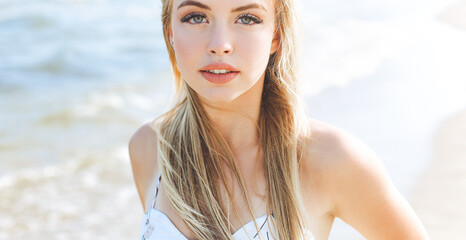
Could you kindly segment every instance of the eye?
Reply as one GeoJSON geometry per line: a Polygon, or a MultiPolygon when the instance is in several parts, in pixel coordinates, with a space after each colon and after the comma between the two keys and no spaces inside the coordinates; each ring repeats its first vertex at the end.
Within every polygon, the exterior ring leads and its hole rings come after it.
{"type": "Polygon", "coordinates": [[[238,17],[238,20],[241,20],[242,23],[246,25],[254,25],[250,23],[260,24],[264,21],[248,13],[247,14],[243,14],[238,17]]]}
{"type": "Polygon", "coordinates": [[[192,24],[199,24],[204,22],[203,19],[205,19],[207,16],[205,14],[201,13],[191,13],[181,18],[180,21],[183,23],[188,22],[192,24]]]}
{"type": "MultiPolygon", "coordinates": [[[[203,13],[197,12],[193,13],[191,13],[181,18],[180,21],[183,23],[188,22],[191,24],[199,24],[208,21],[203,21],[208,16],[203,13]]],[[[260,24],[264,21],[248,13],[247,14],[243,14],[238,17],[238,20],[242,22],[242,24],[248,25],[259,24],[260,24]]]]}

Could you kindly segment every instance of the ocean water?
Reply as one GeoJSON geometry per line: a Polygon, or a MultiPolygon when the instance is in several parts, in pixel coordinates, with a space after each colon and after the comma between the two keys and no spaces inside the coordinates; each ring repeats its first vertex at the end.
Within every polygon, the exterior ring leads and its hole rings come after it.
{"type": "MultiPolygon", "coordinates": [[[[342,128],[354,134],[366,143],[379,157],[389,172],[392,181],[399,191],[409,200],[410,192],[416,184],[420,175],[432,159],[435,132],[443,120],[466,107],[466,30],[453,22],[448,22],[444,14],[446,9],[455,9],[458,3],[466,3],[462,1],[334,1],[330,4],[319,1],[305,1],[305,11],[313,10],[314,14],[308,14],[305,19],[306,51],[303,87],[308,108],[311,116],[342,128]]],[[[329,239],[364,239],[359,233],[337,218],[329,239]]],[[[464,23],[465,17],[457,20],[464,23]]]]}
{"type": "MultiPolygon", "coordinates": [[[[134,239],[138,237],[139,225],[143,213],[133,182],[127,151],[127,143],[131,135],[138,127],[166,110],[173,96],[172,78],[161,30],[159,1],[73,0],[0,0],[0,239],[134,239]]],[[[394,154],[384,141],[391,140],[390,130],[379,130],[383,138],[377,138],[367,125],[359,124],[360,118],[366,116],[379,124],[372,127],[379,129],[381,124],[403,126],[403,119],[410,119],[411,132],[406,133],[415,140],[427,139],[430,133],[442,118],[465,106],[466,76],[464,69],[466,36],[464,32],[439,20],[438,16],[443,10],[459,1],[441,0],[422,1],[418,0],[401,1],[333,0],[329,1],[297,1],[301,8],[303,36],[302,88],[312,116],[335,124],[356,133],[382,156],[398,187],[407,192],[428,160],[421,149],[429,145],[427,140],[413,149],[405,147],[412,143],[399,141],[400,152],[415,159],[406,172],[397,171],[406,159],[394,154]],[[384,114],[377,113],[374,109],[382,109],[384,114]]],[[[360,239],[359,235],[342,223],[337,222],[330,239],[360,239]]]]}

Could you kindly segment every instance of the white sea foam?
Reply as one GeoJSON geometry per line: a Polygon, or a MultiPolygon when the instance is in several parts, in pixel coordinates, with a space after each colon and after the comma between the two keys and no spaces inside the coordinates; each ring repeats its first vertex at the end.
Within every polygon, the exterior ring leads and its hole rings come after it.
{"type": "MultiPolygon", "coordinates": [[[[136,237],[142,211],[133,182],[127,151],[127,142],[137,127],[166,110],[173,95],[172,79],[160,25],[160,9],[158,1],[78,1],[26,0],[0,1],[0,171],[0,239],[128,239],[136,237]]],[[[387,159],[392,159],[388,166],[398,185],[409,186],[425,162],[425,156],[418,154],[429,144],[422,138],[427,138],[441,118],[462,107],[465,103],[465,33],[438,20],[436,16],[455,0],[390,0],[310,1],[300,0],[304,34],[303,89],[306,98],[312,102],[311,113],[319,113],[323,117],[344,119],[339,126],[346,124],[387,159]],[[386,126],[400,127],[406,118],[411,128],[403,130],[407,137],[396,145],[396,132],[386,126]],[[347,105],[336,105],[339,97],[328,93],[335,89],[346,89],[355,92],[342,99],[347,105]],[[409,162],[401,172],[398,166],[408,158],[409,162]],[[371,119],[362,126],[357,116],[371,119]],[[397,151],[387,148],[387,140],[397,151]],[[385,138],[374,138],[374,131],[385,138]],[[356,96],[369,96],[372,100],[362,99],[356,96]],[[415,139],[418,145],[413,146],[409,139],[415,139]],[[375,95],[364,95],[373,90],[375,95]],[[308,99],[319,99],[318,103],[308,99]]],[[[333,239],[346,239],[352,234],[338,228],[332,233],[333,239]]]]}
{"type": "Polygon", "coordinates": [[[373,74],[377,71],[384,61],[398,56],[414,42],[422,44],[423,39],[413,34],[420,23],[429,26],[428,21],[440,13],[458,0],[442,1],[438,0],[424,1],[413,0],[409,1],[337,1],[305,1],[300,3],[306,12],[301,14],[303,18],[303,28],[305,34],[303,84],[304,94],[308,96],[314,95],[331,86],[345,87],[351,82],[373,74]]]}
{"type": "MultiPolygon", "coordinates": [[[[343,7],[336,10],[344,9],[343,14],[330,19],[315,17],[309,20],[322,23],[308,29],[311,37],[307,43],[310,50],[309,66],[319,66],[314,69],[308,67],[304,84],[309,106],[312,116],[331,123],[351,132],[361,139],[373,149],[385,164],[396,186],[406,197],[431,158],[434,133],[441,121],[458,110],[466,108],[466,71],[464,67],[466,60],[466,32],[440,20],[437,16],[454,1],[407,2],[407,6],[414,4],[415,8],[398,8],[389,6],[398,2],[387,3],[386,12],[379,14],[362,14],[359,19],[348,15],[354,11],[355,5],[349,10],[343,7]],[[319,32],[312,35],[315,28],[319,32]],[[312,42],[319,44],[313,46],[312,42]]],[[[330,239],[363,239],[359,234],[340,220],[336,220],[330,239]]],[[[353,0],[342,4],[354,4],[353,0]]]]}

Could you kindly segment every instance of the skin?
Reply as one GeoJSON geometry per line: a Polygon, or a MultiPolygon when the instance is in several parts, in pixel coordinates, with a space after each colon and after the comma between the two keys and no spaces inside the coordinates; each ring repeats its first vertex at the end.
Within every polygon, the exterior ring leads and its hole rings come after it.
{"type": "Polygon", "coordinates": [[[231,9],[256,2],[249,0],[227,1],[201,1],[212,10],[207,10],[191,5],[177,8],[185,0],[174,0],[172,19],[172,31],[169,37],[174,44],[175,53],[179,69],[183,77],[191,88],[195,90],[209,115],[229,142],[233,149],[242,149],[246,145],[257,144],[257,137],[254,130],[259,114],[260,98],[265,74],[265,70],[269,56],[278,49],[279,39],[273,40],[274,25],[273,6],[273,1],[256,1],[268,10],[253,8],[239,12],[231,13],[231,9]],[[211,83],[205,80],[199,71],[205,66],[217,62],[227,63],[238,69],[240,73],[232,82],[220,85],[211,83]],[[196,24],[194,19],[184,23],[178,20],[189,14],[199,12],[207,15],[200,24],[196,24]],[[256,24],[249,19],[239,17],[248,13],[262,20],[263,24],[256,24]],[[244,129],[243,133],[251,133],[246,136],[237,132],[244,129]]]}
{"type": "MultiPolygon", "coordinates": [[[[179,69],[184,79],[196,92],[213,122],[227,140],[237,159],[237,163],[246,183],[255,216],[265,215],[265,178],[255,127],[259,115],[260,99],[268,56],[277,50],[279,39],[274,33],[273,0],[198,0],[210,8],[210,10],[191,5],[177,8],[185,0],[174,0],[170,38],[173,42],[179,69]],[[234,66],[240,70],[240,74],[230,83],[222,85],[213,84],[204,79],[199,71],[204,66],[216,62],[224,62],[234,66]],[[246,12],[263,20],[261,24],[246,25],[247,19],[237,19],[246,12]],[[193,12],[200,12],[206,14],[205,18],[192,19],[188,22],[181,23],[179,19],[193,12]],[[231,13],[231,9],[257,2],[266,10],[257,8],[231,13]]],[[[300,170],[301,191],[312,232],[316,239],[327,239],[335,217],[340,218],[356,229],[368,239],[428,239],[425,229],[410,206],[393,185],[385,169],[376,155],[360,140],[341,129],[310,118],[309,123],[313,136],[306,149],[303,166],[300,170]]],[[[134,178],[141,201],[145,211],[149,210],[155,191],[155,180],[159,173],[157,164],[156,135],[147,123],[135,133],[129,142],[129,151],[134,178]]],[[[190,239],[194,237],[182,220],[171,207],[165,194],[163,187],[160,187],[155,207],[166,214],[183,235],[190,239]]],[[[240,197],[237,184],[232,187],[236,196],[234,204],[239,207],[239,218],[228,211],[233,226],[232,233],[236,232],[243,224],[252,220],[245,203],[240,197]]],[[[227,209],[232,206],[223,206],[227,209]]]]}

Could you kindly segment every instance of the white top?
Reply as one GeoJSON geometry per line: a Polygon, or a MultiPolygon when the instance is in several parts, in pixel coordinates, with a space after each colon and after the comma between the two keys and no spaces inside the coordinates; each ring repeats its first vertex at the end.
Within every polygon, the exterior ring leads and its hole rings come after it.
{"type": "MultiPolygon", "coordinates": [[[[151,207],[144,215],[141,227],[140,240],[188,240],[175,226],[168,217],[167,215],[154,207],[158,191],[159,184],[161,177],[159,174],[156,184],[156,192],[151,207]]],[[[269,219],[273,220],[273,216],[265,215],[255,219],[259,226],[259,233],[254,225],[254,221],[249,222],[243,226],[232,235],[233,239],[236,240],[259,239],[266,240],[276,239],[273,234],[267,223],[269,219]]],[[[311,234],[308,239],[312,240],[313,238],[311,234]]]]}

